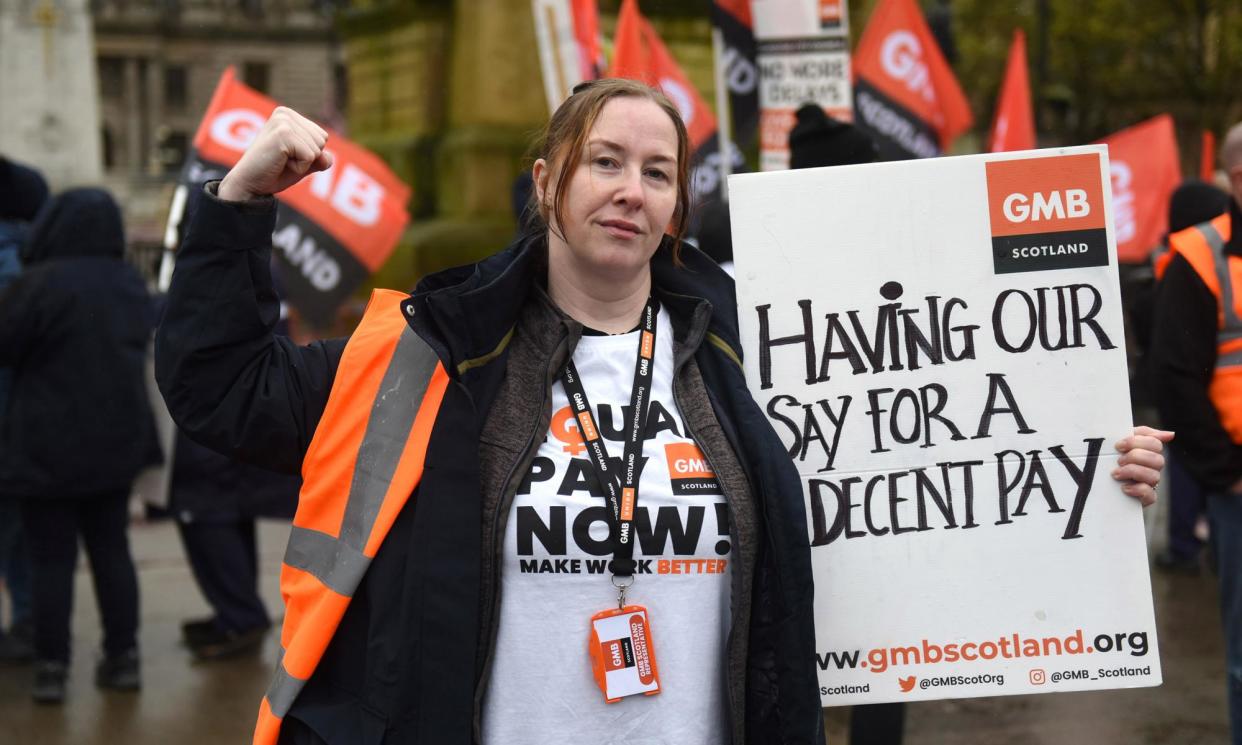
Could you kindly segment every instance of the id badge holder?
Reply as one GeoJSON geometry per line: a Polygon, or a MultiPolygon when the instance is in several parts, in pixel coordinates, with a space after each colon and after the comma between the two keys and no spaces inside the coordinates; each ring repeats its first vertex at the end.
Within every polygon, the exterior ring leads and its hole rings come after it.
{"type": "Polygon", "coordinates": [[[636,605],[627,605],[622,607],[603,611],[592,616],[589,649],[594,677],[608,703],[614,703],[627,696],[641,694],[649,696],[658,694],[661,689],[650,625],[646,608],[636,605]]]}

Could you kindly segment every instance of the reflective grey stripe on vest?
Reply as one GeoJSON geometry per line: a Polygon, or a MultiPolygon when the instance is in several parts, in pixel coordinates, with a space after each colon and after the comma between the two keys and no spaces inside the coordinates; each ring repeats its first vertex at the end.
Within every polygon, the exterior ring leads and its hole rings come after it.
{"type": "MultiPolygon", "coordinates": [[[[1227,343],[1242,339],[1242,318],[1239,318],[1234,302],[1234,289],[1229,264],[1230,258],[1224,253],[1225,241],[1213,224],[1209,222],[1194,226],[1210,248],[1214,267],[1221,293],[1220,301],[1224,325],[1217,331],[1217,348],[1227,343]]],[[[1242,364],[1242,359],[1237,352],[1217,356],[1216,368],[1235,366],[1242,364]]]]}
{"type": "Polygon", "coordinates": [[[1234,289],[1232,285],[1228,258],[1224,252],[1225,240],[1211,223],[1204,223],[1194,227],[1202,236],[1210,248],[1214,267],[1221,293],[1221,303],[1225,319],[1224,330],[1235,330],[1242,329],[1242,320],[1239,320],[1234,304],[1234,289]]]}
{"type": "Polygon", "coordinates": [[[1237,367],[1242,366],[1242,350],[1237,350],[1224,354],[1218,355],[1216,362],[1216,368],[1233,367],[1237,367]]]}
{"type": "Polygon", "coordinates": [[[338,539],[362,551],[369,536],[408,439],[421,402],[438,362],[435,352],[411,328],[405,327],[380,385],[357,457],[349,495],[338,539]]]}
{"type": "MultiPolygon", "coordinates": [[[[379,386],[357,455],[339,536],[335,537],[319,531],[295,526],[291,532],[283,563],[311,574],[332,591],[348,597],[354,594],[371,562],[364,550],[405,447],[422,401],[438,362],[437,354],[408,326],[402,332],[379,386]]],[[[306,681],[290,675],[284,666],[282,657],[266,695],[272,713],[280,719],[287,713],[306,681]]]]}
{"type": "Polygon", "coordinates": [[[282,662],[278,661],[276,671],[265,695],[272,713],[276,718],[282,718],[287,714],[298,694],[307,681],[295,677],[288,673],[282,662]]]}
{"type": "Polygon", "coordinates": [[[291,532],[284,560],[285,564],[313,575],[328,588],[342,595],[350,595],[359,584],[370,562],[361,550],[320,531],[294,526],[291,532]]]}

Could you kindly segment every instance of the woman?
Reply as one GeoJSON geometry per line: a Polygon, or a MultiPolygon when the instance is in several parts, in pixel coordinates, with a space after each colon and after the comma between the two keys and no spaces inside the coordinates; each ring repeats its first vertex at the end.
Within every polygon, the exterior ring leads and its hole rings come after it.
{"type": "MultiPolygon", "coordinates": [[[[190,226],[158,342],[157,375],[174,417],[197,440],[248,458],[303,471],[304,486],[281,581],[288,601],[281,668],[262,706],[255,742],[357,743],[716,742],[798,743],[823,741],[813,656],[812,582],[801,486],[784,449],[747,391],[740,366],[732,283],[709,259],[677,242],[688,218],[687,135],[675,108],[662,94],[630,81],[606,80],[579,89],[553,115],[533,170],[536,208],[547,227],[478,264],[427,277],[413,295],[377,292],[352,339],[297,347],[269,332],[277,314],[266,263],[272,225],[271,194],[332,163],[323,130],[288,110],[278,110],[215,194],[210,184],[190,226]],[[584,644],[593,616],[622,605],[644,607],[658,650],[660,694],[605,703],[584,644]]],[[[1127,441],[1147,448],[1122,467],[1145,497],[1158,476],[1160,441],[1144,435],[1127,441]]],[[[641,655],[631,645],[620,666],[641,655]]]]}

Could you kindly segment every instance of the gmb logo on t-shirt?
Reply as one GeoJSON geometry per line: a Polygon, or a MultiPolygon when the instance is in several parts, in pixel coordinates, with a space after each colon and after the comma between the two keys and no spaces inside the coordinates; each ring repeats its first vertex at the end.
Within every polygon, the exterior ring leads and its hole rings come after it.
{"type": "Polygon", "coordinates": [[[719,493],[720,488],[714,472],[703,454],[694,442],[680,442],[664,445],[669,475],[673,495],[719,493]]]}

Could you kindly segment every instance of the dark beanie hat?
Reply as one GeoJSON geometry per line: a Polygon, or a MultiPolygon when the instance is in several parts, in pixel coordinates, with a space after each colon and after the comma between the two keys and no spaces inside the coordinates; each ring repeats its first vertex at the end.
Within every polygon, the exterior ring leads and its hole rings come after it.
{"type": "Polygon", "coordinates": [[[47,183],[37,171],[0,157],[0,219],[31,221],[48,198],[49,194],[47,183]]]}
{"type": "Polygon", "coordinates": [[[1210,184],[1199,180],[1189,179],[1176,188],[1170,198],[1168,217],[1168,231],[1172,233],[1209,221],[1227,211],[1230,198],[1225,192],[1210,184]]]}
{"type": "Polygon", "coordinates": [[[878,156],[876,145],[868,135],[850,124],[830,117],[818,104],[804,104],[796,113],[797,122],[789,134],[790,164],[791,169],[869,163],[874,162],[878,156]]]}
{"type": "Polygon", "coordinates": [[[727,203],[719,200],[713,200],[704,204],[699,211],[700,224],[697,236],[699,249],[718,263],[733,261],[730,215],[727,203]]]}

